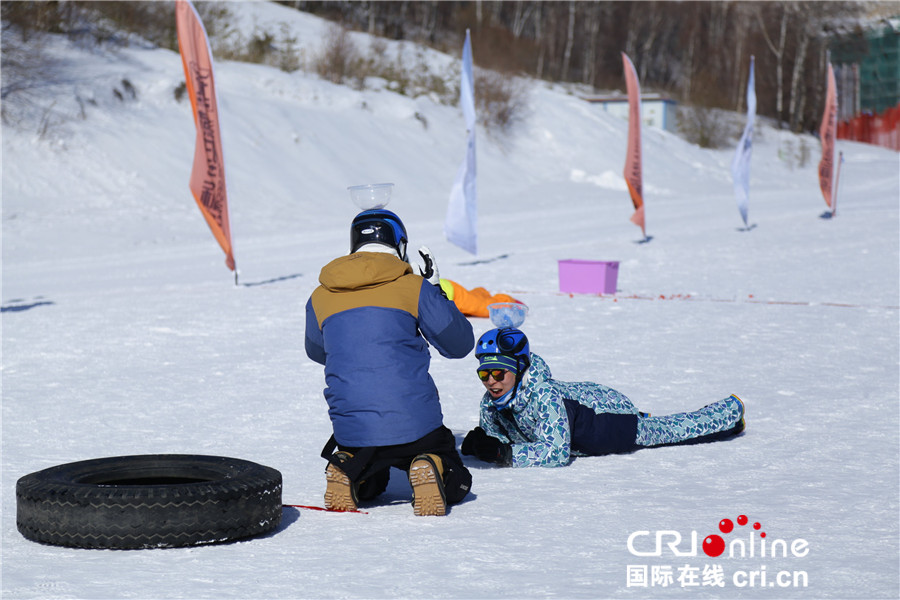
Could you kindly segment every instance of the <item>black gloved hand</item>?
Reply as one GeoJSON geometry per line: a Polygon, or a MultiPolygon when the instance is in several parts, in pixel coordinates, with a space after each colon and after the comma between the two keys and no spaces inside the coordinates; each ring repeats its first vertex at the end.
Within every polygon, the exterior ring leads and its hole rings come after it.
{"type": "Polygon", "coordinates": [[[483,461],[493,463],[504,464],[509,463],[511,456],[511,445],[503,443],[498,439],[487,435],[481,427],[476,427],[465,436],[461,449],[463,455],[473,455],[483,461]]]}
{"type": "Polygon", "coordinates": [[[475,440],[487,436],[481,427],[477,427],[466,434],[461,446],[461,453],[464,455],[475,455],[474,447],[475,445],[475,440]]]}

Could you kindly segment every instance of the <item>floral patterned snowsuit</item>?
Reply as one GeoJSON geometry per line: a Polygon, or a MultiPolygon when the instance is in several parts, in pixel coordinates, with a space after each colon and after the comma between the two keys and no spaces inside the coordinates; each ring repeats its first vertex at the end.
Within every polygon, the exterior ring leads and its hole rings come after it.
{"type": "Polygon", "coordinates": [[[497,409],[490,395],[486,392],[481,400],[480,425],[486,434],[512,445],[512,467],[541,466],[563,466],[568,464],[573,456],[583,454],[573,450],[572,429],[566,399],[588,408],[598,415],[611,414],[636,416],[637,426],[633,445],[622,450],[631,450],[644,446],[686,443],[693,439],[731,430],[743,419],[743,404],[735,395],[693,412],[654,417],[641,413],[627,397],[614,389],[592,382],[563,382],[552,379],[549,367],[539,355],[530,353],[531,365],[526,372],[509,407],[501,411],[497,409]]]}

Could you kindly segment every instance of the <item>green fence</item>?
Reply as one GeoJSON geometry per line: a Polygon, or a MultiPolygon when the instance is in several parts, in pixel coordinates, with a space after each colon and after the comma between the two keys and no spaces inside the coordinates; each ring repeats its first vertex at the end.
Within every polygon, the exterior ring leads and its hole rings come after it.
{"type": "Polygon", "coordinates": [[[832,61],[835,65],[856,66],[855,70],[858,75],[858,109],[863,112],[880,113],[897,105],[900,100],[900,33],[897,28],[898,19],[883,24],[878,28],[863,32],[847,34],[834,38],[829,45],[832,61]]]}

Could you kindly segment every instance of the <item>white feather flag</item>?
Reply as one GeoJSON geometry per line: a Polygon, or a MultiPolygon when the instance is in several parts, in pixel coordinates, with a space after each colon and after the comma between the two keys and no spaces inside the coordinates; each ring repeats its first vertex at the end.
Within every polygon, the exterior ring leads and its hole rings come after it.
{"type": "Polygon", "coordinates": [[[476,120],[474,100],[474,85],[470,34],[467,29],[462,60],[460,98],[460,104],[465,118],[467,131],[467,149],[465,158],[459,168],[451,190],[445,224],[445,235],[450,242],[473,254],[477,254],[477,219],[475,131],[476,120]]]}
{"type": "Polygon", "coordinates": [[[739,210],[745,226],[748,226],[748,209],[750,166],[752,150],[752,140],[756,109],[755,79],[754,72],[754,57],[751,55],[747,93],[747,122],[731,164],[731,169],[735,194],[739,210]]]}

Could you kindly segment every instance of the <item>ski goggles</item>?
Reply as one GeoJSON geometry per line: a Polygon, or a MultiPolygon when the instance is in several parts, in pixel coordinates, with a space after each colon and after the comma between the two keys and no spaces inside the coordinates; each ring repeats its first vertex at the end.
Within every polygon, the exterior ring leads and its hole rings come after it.
{"type": "Polygon", "coordinates": [[[483,370],[478,370],[477,373],[481,381],[488,381],[489,376],[498,382],[504,379],[508,371],[504,369],[487,369],[483,370]]]}

